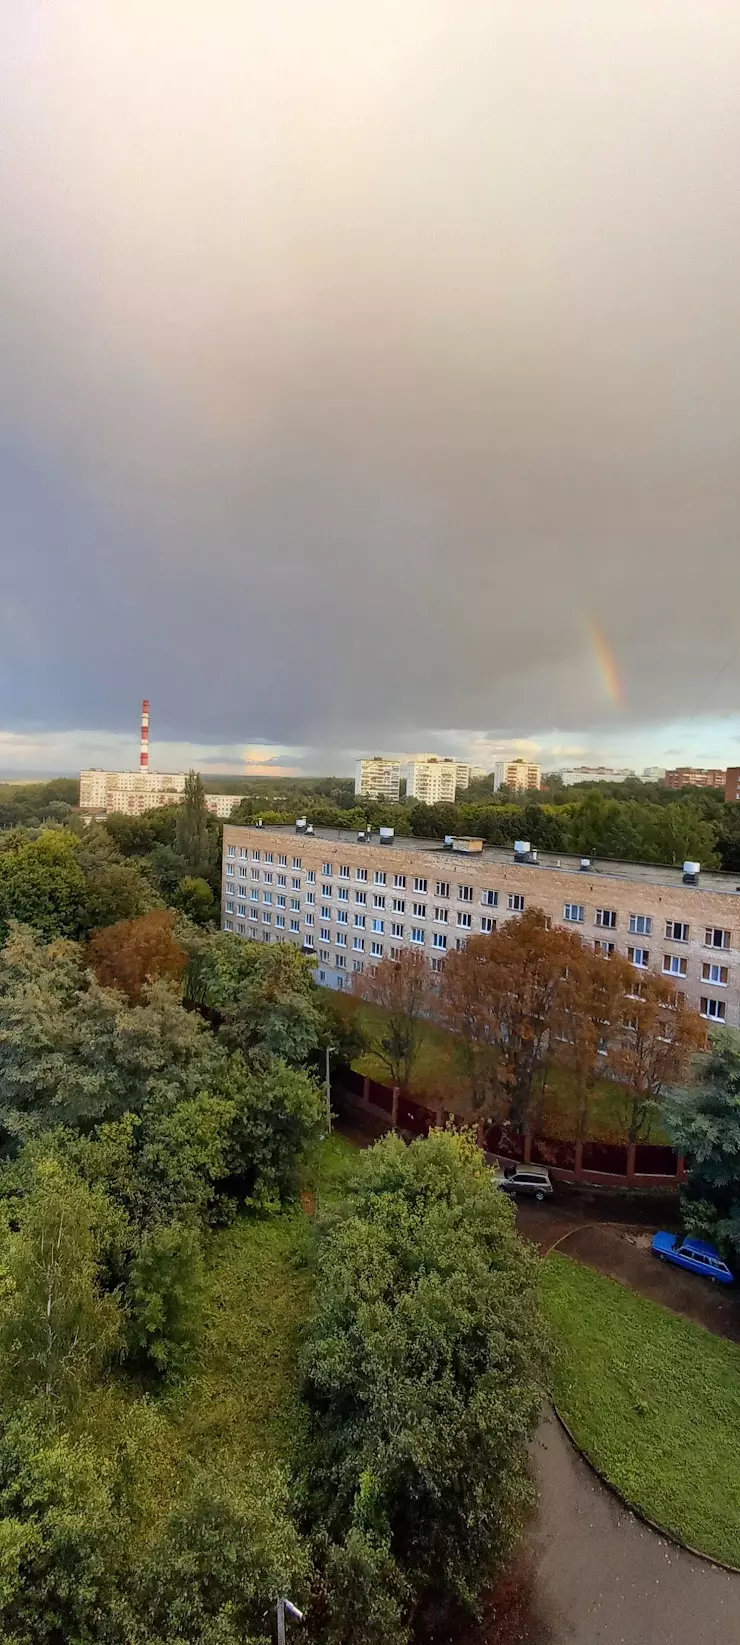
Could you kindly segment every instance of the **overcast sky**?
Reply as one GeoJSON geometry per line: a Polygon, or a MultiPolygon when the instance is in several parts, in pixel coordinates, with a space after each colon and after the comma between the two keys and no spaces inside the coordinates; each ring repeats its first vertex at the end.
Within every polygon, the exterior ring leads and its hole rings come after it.
{"type": "Polygon", "coordinates": [[[152,698],[153,764],[346,770],[355,751],[456,750],[489,765],[499,748],[532,747],[551,765],[602,758],[633,764],[740,761],[740,5],[729,0],[207,0],[17,0],[0,11],[0,769],[59,770],[135,758],[139,698],[152,698]]]}

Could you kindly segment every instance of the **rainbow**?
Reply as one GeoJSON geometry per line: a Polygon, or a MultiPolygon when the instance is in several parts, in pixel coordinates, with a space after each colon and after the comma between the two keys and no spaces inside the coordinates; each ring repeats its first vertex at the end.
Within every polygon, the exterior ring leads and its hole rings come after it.
{"type": "Polygon", "coordinates": [[[610,701],[617,707],[623,706],[625,701],[625,691],[614,653],[602,629],[594,619],[587,618],[587,628],[590,642],[599,673],[610,701]]]}

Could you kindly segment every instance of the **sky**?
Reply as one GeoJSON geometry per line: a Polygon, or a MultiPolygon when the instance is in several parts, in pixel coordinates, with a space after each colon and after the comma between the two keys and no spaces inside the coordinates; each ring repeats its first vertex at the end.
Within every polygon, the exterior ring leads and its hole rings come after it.
{"type": "Polygon", "coordinates": [[[630,766],[740,763],[740,97],[740,8],[735,0],[528,0],[125,0],[17,0],[0,17],[0,772],[22,775],[135,762],[140,698],[152,699],[152,765],[261,773],[350,771],[356,753],[450,752],[490,767],[498,754],[529,751],[548,767],[607,761],[630,766]]]}

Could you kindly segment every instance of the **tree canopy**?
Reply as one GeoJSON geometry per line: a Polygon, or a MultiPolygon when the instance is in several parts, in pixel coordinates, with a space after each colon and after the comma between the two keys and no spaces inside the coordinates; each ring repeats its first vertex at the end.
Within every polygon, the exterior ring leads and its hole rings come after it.
{"type": "Polygon", "coordinates": [[[740,1045],[730,1032],[716,1035],[709,1058],[703,1061],[697,1082],[689,1088],[675,1088],[665,1096],[663,1107],[666,1124],[675,1147],[685,1156],[689,1173],[687,1193],[684,1198],[684,1211],[687,1223],[693,1231],[716,1239],[725,1249],[735,1270],[740,1272],[740,1045]]]}

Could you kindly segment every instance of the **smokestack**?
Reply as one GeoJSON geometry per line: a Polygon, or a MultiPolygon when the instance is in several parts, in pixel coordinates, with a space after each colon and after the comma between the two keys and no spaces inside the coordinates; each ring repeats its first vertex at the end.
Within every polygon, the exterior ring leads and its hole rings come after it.
{"type": "Polygon", "coordinates": [[[150,703],[148,699],[143,699],[141,707],[141,731],[140,754],[140,769],[143,773],[148,771],[149,763],[149,731],[150,703]]]}

